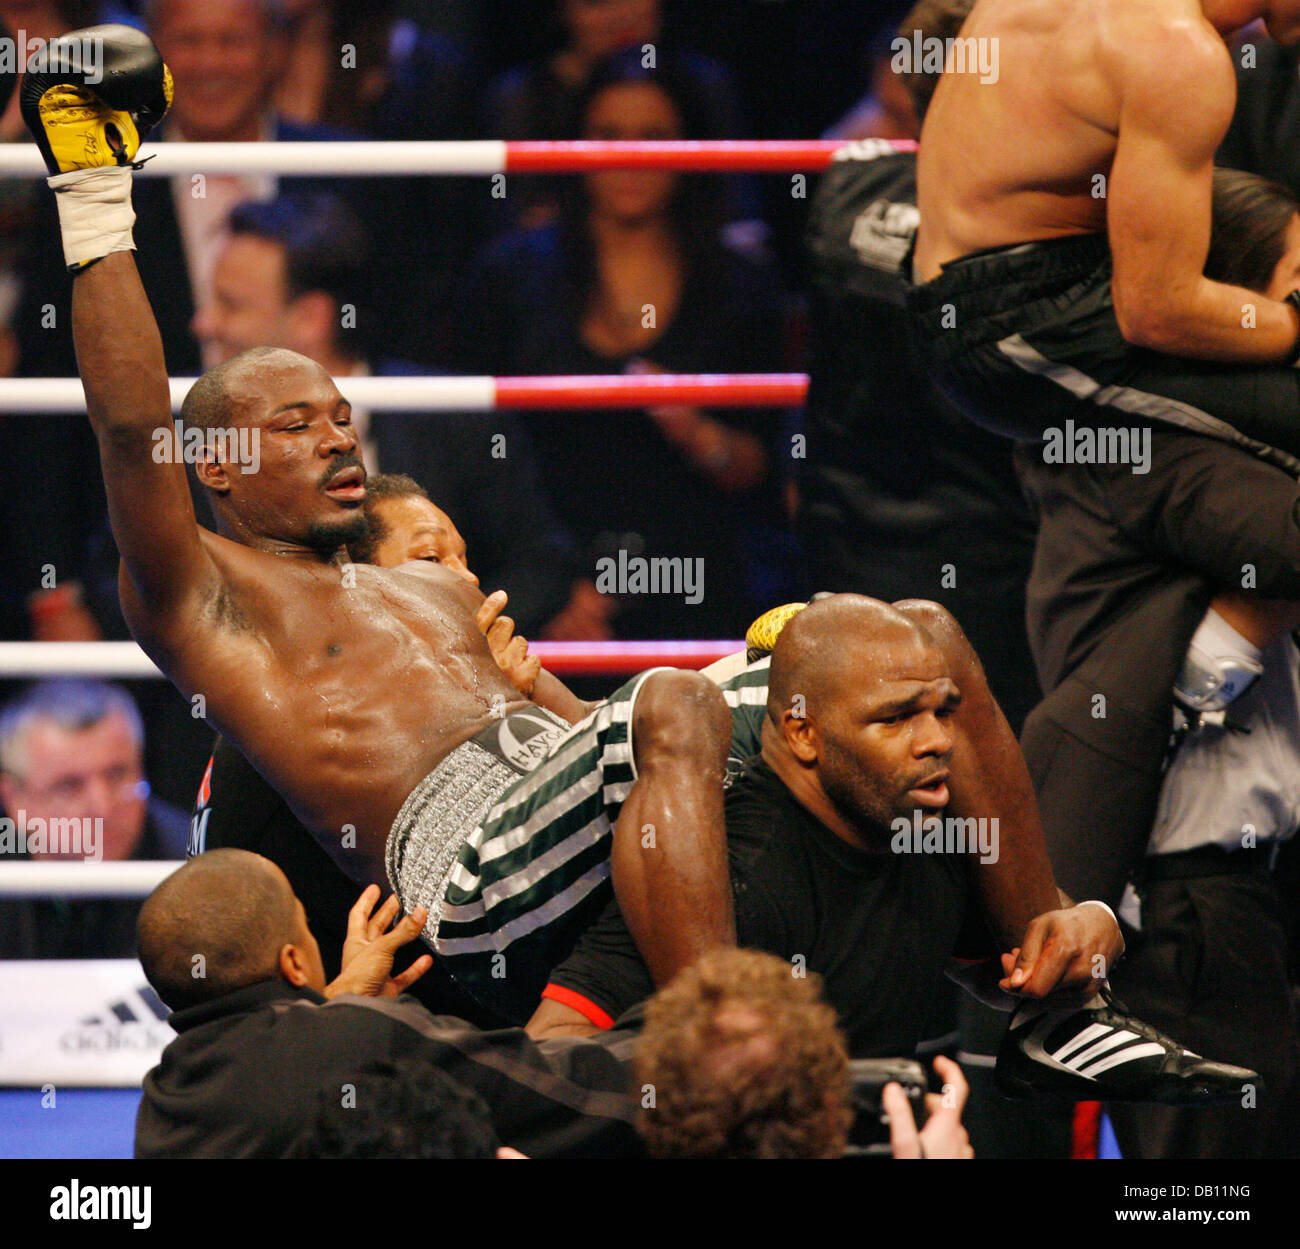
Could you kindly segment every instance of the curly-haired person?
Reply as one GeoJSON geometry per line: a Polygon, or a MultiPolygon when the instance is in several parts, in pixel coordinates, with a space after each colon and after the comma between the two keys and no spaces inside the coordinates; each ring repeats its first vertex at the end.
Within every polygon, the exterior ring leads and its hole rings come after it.
{"type": "MultiPolygon", "coordinates": [[[[820,999],[820,976],[798,974],[789,962],[752,950],[716,949],[685,970],[647,1004],[645,1028],[637,1046],[634,1065],[643,1107],[638,1126],[652,1156],[662,1158],[837,1158],[844,1153],[853,1119],[847,1051],[833,1009],[820,999]]],[[[895,1157],[973,1157],[960,1117],[967,1087],[957,1065],[941,1058],[935,1064],[945,1082],[945,1096],[930,1099],[932,1114],[919,1135],[906,1101],[895,1085],[887,1086],[886,1104],[891,1113],[891,1133],[895,1157]]]]}

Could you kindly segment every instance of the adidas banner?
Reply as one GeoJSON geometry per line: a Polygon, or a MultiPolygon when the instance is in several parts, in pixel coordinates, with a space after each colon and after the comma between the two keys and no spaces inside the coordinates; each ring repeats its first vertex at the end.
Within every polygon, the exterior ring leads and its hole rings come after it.
{"type": "Polygon", "coordinates": [[[137,1087],[174,1034],[165,1021],[169,1012],[147,983],[137,960],[113,960],[0,962],[0,1086],[18,1087],[63,1086],[102,1087],[137,1087]]]}

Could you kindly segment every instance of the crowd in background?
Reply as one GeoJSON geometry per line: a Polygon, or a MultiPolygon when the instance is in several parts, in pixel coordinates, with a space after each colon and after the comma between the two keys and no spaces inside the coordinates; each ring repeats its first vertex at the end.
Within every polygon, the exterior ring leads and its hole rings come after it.
{"type": "MultiPolygon", "coordinates": [[[[1033,530],[1011,471],[1007,445],[979,434],[906,381],[896,327],[858,308],[850,283],[826,293],[847,261],[807,244],[838,212],[834,189],[810,220],[818,178],[611,171],[583,176],[435,177],[136,177],[137,256],[173,376],[193,375],[255,344],[284,345],[347,375],[813,371],[810,410],[682,407],[493,414],[353,412],[369,470],[410,474],[455,521],[485,589],[506,588],[518,633],[532,639],[735,638],[771,604],[827,590],[939,599],[959,616],[988,667],[994,690],[1016,728],[1039,697],[1022,623],[1033,530]],[[595,570],[619,554],[701,559],[700,596],[608,593],[595,570]]],[[[177,82],[173,111],[149,142],[407,139],[912,138],[920,127],[905,79],[893,72],[890,45],[907,5],[821,0],[382,0],[362,6],[318,0],[2,0],[0,18],[29,42],[100,21],[128,21],[150,30],[177,82]]],[[[83,417],[0,413],[12,471],[0,498],[0,640],[126,640],[117,599],[117,565],[93,435],[83,417]]],[[[53,202],[36,179],[0,179],[0,377],[75,376],[69,296],[53,202]]],[[[1296,56],[1262,41],[1258,72],[1241,75],[1242,103],[1222,155],[1229,163],[1300,185],[1273,134],[1293,123],[1296,56]]],[[[210,747],[210,733],[164,681],[131,683],[144,715],[146,766],[157,795],[188,808],[210,747]]],[[[4,141],[28,142],[16,95],[0,122],[4,141]]],[[[200,521],[211,523],[205,500],[193,490],[200,521]]],[[[18,682],[0,682],[0,701],[18,692],[18,682]]]]}
{"type": "MultiPolygon", "coordinates": [[[[136,177],[137,261],[159,321],[171,375],[193,375],[247,347],[268,342],[305,352],[339,375],[774,372],[805,367],[802,232],[815,179],[613,172],[580,177],[136,177]]],[[[129,21],[149,29],[175,75],[175,106],[151,142],[343,139],[814,137],[851,115],[870,86],[872,57],[906,6],[734,0],[700,7],[656,0],[539,0],[535,3],[327,3],[310,0],[144,0],[133,3],[2,3],[0,17],[29,41],[101,21],[129,21]]],[[[771,603],[812,594],[792,531],[800,459],[798,412],[665,406],[642,410],[481,415],[355,413],[369,470],[411,474],[456,521],[486,588],[505,587],[520,635],[559,640],[738,636],[771,603]],[[596,587],[598,561],[619,554],[702,559],[703,596],[620,595],[596,587]]],[[[20,470],[0,499],[0,637],[9,640],[127,639],[117,602],[115,554],[91,428],[82,417],[0,414],[6,447],[20,470]]],[[[0,179],[0,376],[74,376],[69,298],[53,204],[36,179],[0,179]]],[[[151,777],[166,798],[187,807],[208,750],[207,733],[163,682],[133,685],[145,715],[151,777]]],[[[15,98],[0,127],[7,141],[28,141],[15,98]]]]}

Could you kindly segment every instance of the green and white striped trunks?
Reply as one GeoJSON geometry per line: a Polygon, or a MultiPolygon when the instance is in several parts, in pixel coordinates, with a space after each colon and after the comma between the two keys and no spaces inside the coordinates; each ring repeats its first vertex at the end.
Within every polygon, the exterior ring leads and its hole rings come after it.
{"type": "Polygon", "coordinates": [[[732,739],[728,763],[727,784],[737,775],[746,760],[761,752],[761,726],[766,714],[771,656],[765,656],[719,684],[731,712],[732,718],[732,739]]]}
{"type": "MultiPolygon", "coordinates": [[[[524,1022],[536,1007],[551,970],[565,957],[581,932],[599,915],[611,896],[610,858],[614,825],[636,778],[631,729],[637,694],[652,670],[630,680],[571,729],[545,710],[533,706],[499,721],[444,759],[408,798],[390,832],[386,854],[389,878],[405,910],[424,904],[431,914],[423,937],[458,982],[486,1006],[510,1021],[524,1022]]],[[[720,685],[733,715],[733,763],[755,753],[766,700],[768,660],[761,660],[720,685]]]]}

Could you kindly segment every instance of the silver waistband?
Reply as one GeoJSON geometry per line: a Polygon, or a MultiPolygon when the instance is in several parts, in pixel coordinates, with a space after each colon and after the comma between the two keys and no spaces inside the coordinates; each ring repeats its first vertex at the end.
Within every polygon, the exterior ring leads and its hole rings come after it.
{"type": "Polygon", "coordinates": [[[423,904],[430,913],[422,937],[431,945],[437,932],[445,890],[463,845],[507,788],[520,779],[518,771],[471,740],[458,747],[444,759],[413,790],[398,813],[387,839],[385,861],[389,880],[406,912],[423,904]]]}

